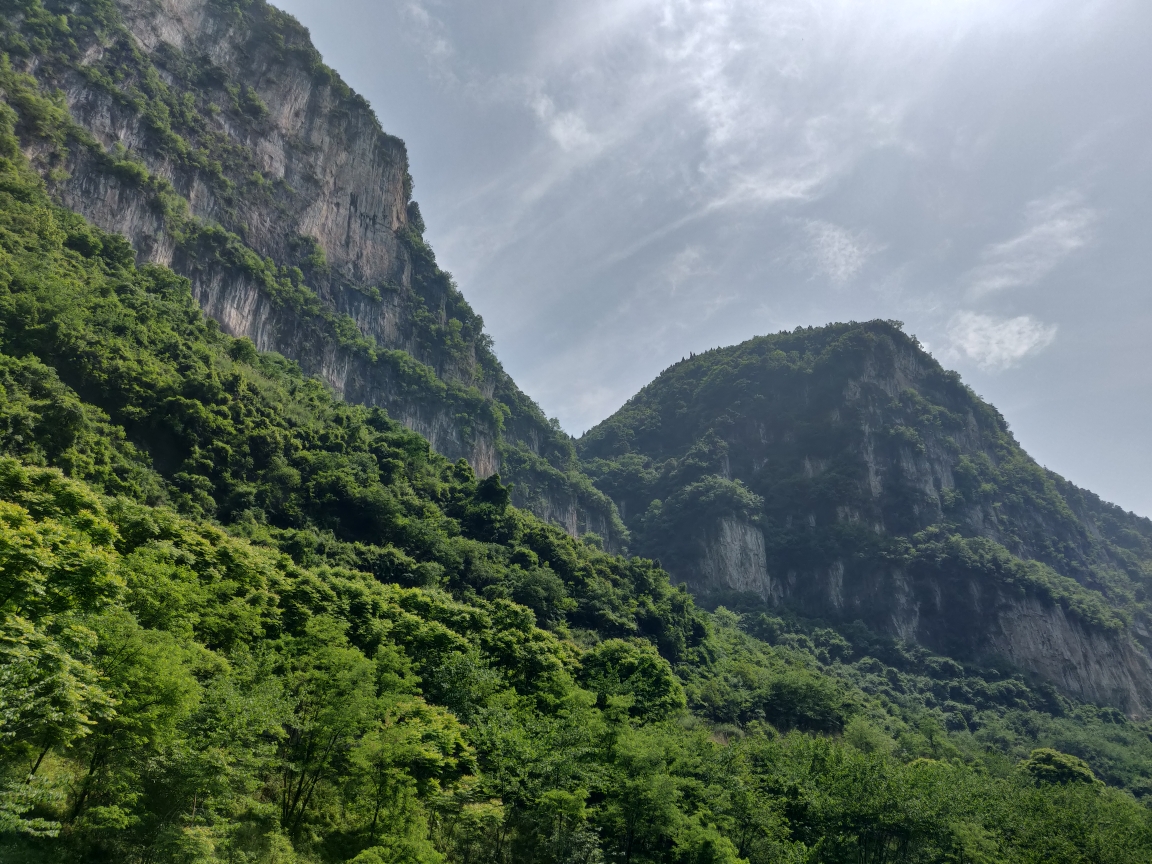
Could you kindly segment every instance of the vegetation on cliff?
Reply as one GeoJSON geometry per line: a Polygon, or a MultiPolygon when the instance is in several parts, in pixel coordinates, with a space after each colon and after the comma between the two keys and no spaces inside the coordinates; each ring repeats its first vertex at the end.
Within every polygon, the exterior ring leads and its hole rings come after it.
{"type": "MultiPolygon", "coordinates": [[[[1152,819],[1130,792],[1097,781],[1092,766],[1052,748],[1021,752],[947,732],[922,700],[897,698],[917,685],[911,670],[887,677],[892,696],[871,692],[841,660],[859,648],[830,632],[803,636],[774,619],[705,614],[651,561],[611,556],[510,506],[507,487],[433,453],[426,442],[377,410],[345,404],[291,363],[224,334],[196,308],[186,281],[161,267],[136,267],[126,242],[53,205],[17,147],[12,109],[3,107],[0,158],[0,856],[7,862],[541,862],[1012,861],[1144,862],[1152,852],[1152,819]]],[[[1010,679],[989,703],[1037,698],[1010,679]]],[[[907,664],[940,662],[920,653],[907,664]]]]}
{"type": "Polygon", "coordinates": [[[351,400],[379,403],[407,423],[437,423],[452,432],[440,445],[456,456],[498,461],[518,504],[542,514],[563,514],[569,530],[601,532],[613,548],[621,548],[627,537],[611,503],[580,473],[572,443],[509,378],[494,355],[483,325],[422,237],[423,225],[407,171],[403,142],[383,133],[370,107],[324,63],[300,23],[261,0],[205,0],[184,10],[210,38],[195,32],[147,46],[131,28],[184,27],[158,5],[108,0],[9,0],[0,4],[0,49],[8,58],[0,74],[5,99],[18,110],[17,135],[53,194],[113,225],[133,213],[135,250],[140,260],[159,260],[198,283],[227,282],[233,291],[250,288],[270,310],[259,332],[266,343],[299,361],[310,374],[322,374],[322,363],[352,372],[345,394],[351,400]],[[323,180],[310,161],[316,142],[305,137],[319,128],[338,142],[360,136],[360,151],[347,162],[383,163],[402,200],[399,227],[389,224],[389,214],[360,212],[357,189],[323,190],[323,180]],[[331,259],[353,232],[370,234],[373,256],[391,259],[389,272],[366,275],[355,260],[336,265],[331,259]],[[304,88],[290,99],[317,113],[295,130],[271,112],[265,98],[288,86],[304,88]],[[328,254],[316,237],[315,214],[326,209],[347,214],[347,236],[329,237],[328,254]],[[256,143],[273,139],[283,147],[277,176],[256,143]],[[104,213],[108,199],[119,203],[104,213]]]}
{"type": "MultiPolygon", "coordinates": [[[[578,442],[585,464],[600,489],[617,501],[641,553],[688,563],[700,557],[706,527],[726,518],[753,525],[763,534],[767,574],[814,586],[828,582],[827,573],[840,571],[843,584],[873,585],[885,574],[897,572],[913,582],[945,575],[952,586],[983,585],[990,594],[1040,596],[1089,628],[1147,633],[1152,566],[1152,523],[1104,502],[1037,464],[1019,447],[999,413],[943,368],[893,321],[799,329],[700,354],[673,366],[578,442]]],[[[797,591],[784,601],[800,614],[847,623],[858,617],[880,631],[893,614],[892,598],[838,608],[832,597],[797,591]]],[[[973,622],[957,619],[940,623],[934,645],[944,653],[971,657],[979,652],[962,630],[973,622]]],[[[949,614],[959,615],[964,603],[956,603],[949,614]]]]}

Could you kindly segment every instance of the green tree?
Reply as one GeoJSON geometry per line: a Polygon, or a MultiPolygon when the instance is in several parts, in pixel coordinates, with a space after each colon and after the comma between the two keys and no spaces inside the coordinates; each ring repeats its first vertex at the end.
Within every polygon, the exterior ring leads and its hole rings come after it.
{"type": "Polygon", "coordinates": [[[606,640],[585,653],[581,660],[581,679],[584,686],[596,693],[605,696],[631,695],[633,701],[630,712],[642,722],[658,721],[673,716],[685,708],[686,702],[682,687],[668,663],[649,642],[639,640],[606,640]]]}

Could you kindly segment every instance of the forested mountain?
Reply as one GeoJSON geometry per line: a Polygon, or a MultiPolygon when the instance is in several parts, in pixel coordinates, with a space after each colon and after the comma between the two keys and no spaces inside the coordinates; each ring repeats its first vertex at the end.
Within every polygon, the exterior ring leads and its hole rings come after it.
{"type": "Polygon", "coordinates": [[[714,602],[776,606],[842,626],[856,624],[969,662],[1010,663],[1051,682],[1065,693],[1146,716],[1152,707],[1152,636],[1148,590],[1152,583],[1152,522],[1105,503],[1038,465],[1018,446],[1002,417],[890,321],[800,329],[701,354],[676,364],[580,441],[580,450],[599,487],[617,502],[641,552],[664,561],[674,576],[714,602]]]}
{"type": "Polygon", "coordinates": [[[979,709],[979,733],[946,731],[935,697],[945,675],[967,673],[942,658],[877,643],[877,659],[846,665],[855,648],[829,629],[805,637],[762,615],[745,627],[733,612],[707,616],[649,560],[613,557],[511,506],[498,477],[478,481],[465,461],[450,463],[380,410],[345,404],[290,362],[226,335],[197,309],[187,281],[156,265],[137,269],[128,243],[51,204],[11,134],[16,114],[5,106],[0,144],[0,519],[0,697],[0,853],[6,861],[489,862],[907,860],[942,861],[1145,860],[1152,851],[1152,821],[1130,791],[1145,791],[1152,761],[1147,728],[1008,677],[993,682],[970,675],[952,686],[979,709]],[[1082,760],[1038,743],[1084,752],[1113,787],[1104,786],[1082,760]]]}
{"type": "Polygon", "coordinates": [[[5,57],[0,70],[0,862],[354,864],[768,864],[772,862],[1144,862],[1152,859],[1152,741],[1141,664],[1149,527],[1034,466],[1012,441],[1002,420],[890,324],[848,325],[779,336],[687,361],[661,378],[579,445],[601,492],[577,468],[574,448],[500,372],[476,320],[418,236],[418,209],[392,187],[404,153],[315,54],[298,24],[262,3],[1,3],[5,57]],[[342,170],[376,164],[364,196],[393,202],[389,227],[343,214],[343,234],[329,234],[342,170]],[[966,616],[949,637],[932,610],[948,601],[966,616]],[[610,496],[635,530],[631,558],[613,553],[627,542],[610,496]],[[1068,656],[1078,671],[1061,677],[1034,660],[1068,656]],[[1041,648],[1012,654],[1013,632],[1032,632],[1041,648]],[[516,487],[477,454],[486,439],[516,487]],[[373,283],[388,255],[395,281],[373,283]],[[975,587],[983,606],[960,604],[975,587]]]}
{"type": "Polygon", "coordinates": [[[12,70],[32,75],[27,82],[6,71],[5,91],[25,108],[16,135],[56,200],[103,228],[127,236],[139,262],[160,263],[189,278],[198,304],[228,332],[295,360],[349,401],[382,407],[452,460],[463,456],[482,477],[498,471],[513,482],[515,502],[575,534],[595,531],[612,548],[623,547],[622,527],[612,507],[578,469],[570,440],[515,386],[494,355],[482,324],[426,243],[403,142],[384,133],[369,105],[324,64],[302,26],[262,0],[4,0],[0,5],[0,47],[12,70]],[[47,100],[19,94],[31,87],[47,100]]]}

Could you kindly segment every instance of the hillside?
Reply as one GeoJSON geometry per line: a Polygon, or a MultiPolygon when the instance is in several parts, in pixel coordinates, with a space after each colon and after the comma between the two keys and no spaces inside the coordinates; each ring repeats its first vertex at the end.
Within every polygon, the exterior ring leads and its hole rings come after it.
{"type": "Polygon", "coordinates": [[[570,438],[550,423],[501,368],[482,324],[426,243],[403,142],[383,132],[371,108],[322,61],[301,25],[261,0],[97,0],[90,2],[11,0],[0,4],[0,51],[9,57],[0,84],[8,101],[22,109],[16,135],[55,199],[102,228],[128,237],[138,261],[161,264],[190,279],[196,301],[229,335],[249,337],[260,351],[277,351],[327,383],[348,401],[381,407],[452,460],[464,457],[481,477],[499,471],[512,482],[515,501],[574,534],[595,532],[615,550],[626,542],[613,507],[579,473],[570,438]]]}
{"type": "Polygon", "coordinates": [[[1036,464],[1017,444],[1003,418],[890,321],[802,328],[697,355],[671,367],[579,442],[580,453],[599,488],[615,500],[642,553],[665,562],[672,574],[712,604],[772,608],[919,644],[963,662],[1022,669],[1074,696],[1146,716],[1152,707],[1152,636],[1148,592],[1152,578],[1152,522],[1120,510],[1036,464]]]}
{"type": "Polygon", "coordinates": [[[352,862],[356,864],[627,861],[669,864],[764,864],[781,861],[1146,861],[1152,853],[1152,817],[1133,795],[1152,790],[1150,730],[1115,712],[1076,703],[1010,676],[960,682],[982,732],[951,730],[936,698],[946,675],[966,672],[943,658],[876,642],[876,657],[846,666],[854,648],[830,630],[799,634],[777,619],[705,614],[650,561],[612,556],[510,505],[508,488],[434,452],[427,441],[376,409],[347,403],[291,362],[226,334],[197,308],[190,283],[162,266],[137,266],[130,244],[53,204],[18,146],[16,109],[1,107],[0,124],[0,857],[6,862],[352,862]]]}

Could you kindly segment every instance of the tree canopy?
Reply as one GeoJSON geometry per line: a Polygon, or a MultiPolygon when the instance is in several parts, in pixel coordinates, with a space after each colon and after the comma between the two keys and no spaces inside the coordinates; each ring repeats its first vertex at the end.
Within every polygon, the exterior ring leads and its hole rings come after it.
{"type": "Polygon", "coordinates": [[[1152,856],[1152,820],[1136,796],[1148,765],[1146,731],[1117,713],[1074,704],[1006,673],[993,682],[925,651],[882,640],[863,627],[848,636],[802,621],[700,610],[654,561],[611,555],[511,506],[505,484],[444,459],[381,411],[345,404],[290,363],[225,335],[195,307],[187,282],[160,267],[136,267],[125,243],[51,203],[15,141],[16,111],[0,108],[0,857],[11,862],[607,862],[638,864],[765,864],[778,861],[1141,862],[1152,856]],[[977,705],[1000,737],[980,737],[947,723],[977,705]],[[1086,759],[1031,746],[1063,741],[1086,759]],[[1070,729],[1110,730],[1077,744],[1070,729]],[[1074,782],[1094,771],[1108,782],[1074,782]]]}

